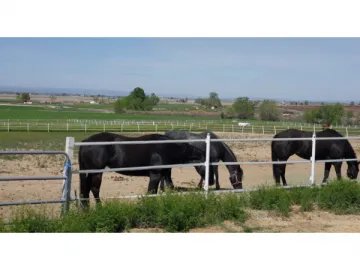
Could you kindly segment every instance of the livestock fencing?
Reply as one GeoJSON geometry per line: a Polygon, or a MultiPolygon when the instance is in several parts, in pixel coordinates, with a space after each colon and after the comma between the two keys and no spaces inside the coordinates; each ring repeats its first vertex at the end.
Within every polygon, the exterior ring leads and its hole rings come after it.
{"type": "MultiPolygon", "coordinates": [[[[167,121],[125,121],[91,120],[93,121],[69,120],[58,121],[60,120],[47,121],[39,119],[39,121],[22,120],[0,121],[0,132],[85,132],[83,133],[93,132],[163,132],[167,130],[186,130],[192,132],[203,132],[209,130],[216,132],[235,132],[245,134],[276,134],[284,129],[294,128],[306,131],[321,131],[323,127],[319,124],[293,123],[293,122],[279,124],[275,124],[270,122],[266,122],[262,124],[256,124],[248,126],[240,126],[236,123],[221,123],[213,121],[175,121],[171,120],[167,121]]],[[[336,130],[345,136],[360,136],[360,126],[336,126],[336,130]]]]}
{"type": "MultiPolygon", "coordinates": [[[[309,183],[304,186],[310,186],[315,184],[315,164],[318,163],[337,162],[348,161],[357,161],[357,159],[341,159],[315,160],[316,148],[316,140],[342,140],[346,139],[351,140],[360,140],[360,137],[343,137],[317,138],[314,131],[312,138],[253,138],[231,139],[211,139],[209,132],[205,139],[170,140],[148,141],[119,141],[113,142],[75,142],[74,137],[66,137],[66,144],[67,146],[66,151],[70,157],[71,161],[74,157],[74,148],[79,146],[100,145],[115,145],[148,144],[171,143],[179,143],[202,142],[206,144],[206,157],[204,163],[198,163],[176,164],[156,166],[129,167],[123,168],[109,168],[97,170],[92,169],[90,170],[75,170],[71,173],[81,174],[92,173],[98,173],[117,172],[135,170],[162,169],[169,168],[184,167],[205,166],[205,181],[203,188],[207,196],[209,189],[209,171],[211,165],[239,165],[290,164],[311,164],[311,170],[309,179],[309,183]],[[276,161],[262,161],[225,162],[210,162],[210,148],[211,142],[240,142],[273,141],[305,141],[309,139],[312,143],[312,155],[310,160],[276,161]]],[[[255,189],[234,189],[232,190],[219,190],[213,191],[214,193],[239,192],[249,191],[255,189]]],[[[116,198],[139,198],[145,196],[158,196],[161,194],[156,194],[152,195],[137,195],[121,196],[116,198]]],[[[76,199],[80,200],[82,199],[76,198],[76,199]]]]}
{"type": "Polygon", "coordinates": [[[0,206],[24,205],[29,204],[34,204],[57,203],[62,203],[61,215],[65,214],[69,210],[69,206],[71,199],[71,180],[72,176],[71,169],[71,163],[70,158],[66,152],[62,151],[0,151],[0,156],[7,155],[64,155],[65,159],[64,167],[62,176],[37,176],[29,177],[31,176],[17,177],[13,176],[7,177],[0,177],[0,182],[11,181],[28,181],[51,180],[63,180],[62,193],[61,199],[47,200],[18,201],[0,202],[0,206]]]}
{"type": "MultiPolygon", "coordinates": [[[[315,184],[315,169],[316,163],[338,162],[349,161],[358,161],[358,159],[338,159],[316,160],[316,141],[321,140],[360,140],[360,137],[345,137],[317,138],[315,131],[312,137],[308,138],[253,138],[231,139],[211,139],[209,132],[205,139],[172,140],[146,141],[123,141],[101,142],[76,142],[74,137],[66,137],[65,151],[0,151],[0,155],[26,154],[33,155],[52,155],[59,154],[65,156],[63,176],[33,177],[12,177],[0,178],[0,181],[46,180],[63,180],[62,196],[61,200],[10,202],[1,202],[0,206],[28,204],[55,203],[62,203],[62,209],[61,213],[64,214],[68,211],[70,201],[81,201],[86,199],[78,198],[76,194],[71,199],[71,180],[73,174],[102,173],[127,171],[184,167],[205,166],[205,183],[203,189],[206,197],[209,191],[209,174],[211,165],[237,165],[292,164],[310,164],[311,168],[310,172],[309,183],[301,186],[311,186],[315,184]],[[74,156],[75,147],[91,145],[101,145],[146,144],[175,143],[189,143],[192,142],[204,142],[206,145],[206,150],[205,161],[198,163],[176,164],[156,166],[129,167],[125,168],[111,168],[83,170],[72,170],[72,163],[74,156]],[[210,150],[211,142],[256,142],[259,141],[311,141],[312,145],[312,152],[310,160],[264,161],[220,162],[210,162],[210,150]]],[[[231,192],[241,192],[259,189],[257,187],[250,189],[242,189],[220,190],[212,191],[216,194],[231,192]]],[[[135,198],[159,196],[164,194],[152,194],[150,195],[134,195],[115,197],[118,199],[135,198]]],[[[297,187],[300,185],[286,186],[285,188],[297,187]]],[[[183,192],[180,194],[185,194],[189,192],[183,192]]]]}

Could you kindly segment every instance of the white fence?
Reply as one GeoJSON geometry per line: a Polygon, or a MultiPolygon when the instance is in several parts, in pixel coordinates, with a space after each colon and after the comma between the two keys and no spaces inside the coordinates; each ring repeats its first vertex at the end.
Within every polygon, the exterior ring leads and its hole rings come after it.
{"type": "MultiPolygon", "coordinates": [[[[211,139],[209,133],[205,139],[187,140],[175,140],[153,141],[127,141],[105,142],[75,142],[74,137],[66,137],[66,149],[65,151],[69,156],[72,161],[74,157],[74,149],[76,146],[95,145],[111,145],[134,144],[182,143],[197,142],[206,142],[206,158],[203,163],[199,163],[177,164],[157,166],[130,167],[124,168],[116,168],[96,170],[75,170],[71,173],[82,174],[80,173],[113,172],[117,172],[133,170],[145,170],[153,168],[155,169],[165,168],[184,167],[205,166],[206,170],[204,189],[207,195],[209,187],[209,165],[220,165],[222,164],[227,165],[240,164],[238,165],[246,164],[250,165],[265,164],[301,164],[306,163],[311,165],[310,181],[308,185],[314,185],[315,181],[315,164],[320,163],[344,161],[356,161],[359,159],[315,160],[316,142],[318,140],[360,140],[360,137],[343,137],[317,138],[314,131],[312,138],[259,138],[227,139],[211,139]],[[237,142],[262,141],[305,141],[310,139],[312,142],[312,156],[310,160],[288,161],[276,161],[254,162],[210,162],[210,146],[211,142],[224,142],[228,141],[237,142]]],[[[246,191],[243,189],[241,190],[234,190],[216,191],[216,193],[229,192],[241,192],[246,191]]],[[[117,198],[137,198],[145,195],[133,195],[131,196],[122,196],[117,198]]],[[[157,195],[147,195],[150,196],[159,196],[157,195]]]]}
{"type": "MultiPolygon", "coordinates": [[[[100,121],[94,120],[81,122],[80,121],[52,122],[22,121],[18,121],[12,122],[8,121],[0,122],[0,132],[16,132],[20,131],[25,132],[103,132],[107,131],[112,132],[162,132],[170,129],[173,130],[186,130],[192,132],[200,132],[210,130],[217,132],[236,132],[246,134],[275,134],[283,130],[291,128],[296,128],[301,130],[314,131],[319,131],[323,129],[321,125],[286,123],[275,125],[271,125],[270,123],[262,125],[240,126],[235,123],[202,122],[170,121],[100,121]]],[[[345,136],[360,136],[360,128],[356,126],[350,127],[339,126],[335,128],[345,136]]]]}

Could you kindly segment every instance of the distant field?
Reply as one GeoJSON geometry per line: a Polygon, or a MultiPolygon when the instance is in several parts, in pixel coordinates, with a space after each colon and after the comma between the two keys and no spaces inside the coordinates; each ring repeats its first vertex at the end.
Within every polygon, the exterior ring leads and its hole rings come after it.
{"type": "Polygon", "coordinates": [[[200,105],[198,104],[190,104],[184,103],[186,104],[180,103],[174,103],[170,104],[159,104],[155,106],[155,108],[174,109],[184,110],[185,109],[195,109],[196,107],[200,107],[200,105]]]}
{"type": "Polygon", "coordinates": [[[79,109],[75,107],[65,108],[59,108],[39,107],[30,105],[18,106],[4,105],[0,107],[0,119],[86,119],[109,120],[125,119],[158,120],[208,120],[208,118],[204,117],[177,116],[159,115],[137,114],[120,114],[97,112],[82,110],[76,110],[79,109]]]}
{"type": "Polygon", "coordinates": [[[114,108],[114,104],[76,104],[72,105],[63,105],[66,107],[74,108],[78,108],[95,109],[106,109],[113,110],[114,108]]]}

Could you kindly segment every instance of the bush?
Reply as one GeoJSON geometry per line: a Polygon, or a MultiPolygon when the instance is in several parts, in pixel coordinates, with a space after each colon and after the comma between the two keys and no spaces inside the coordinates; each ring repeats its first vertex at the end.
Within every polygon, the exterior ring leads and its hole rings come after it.
{"type": "Polygon", "coordinates": [[[360,186],[357,182],[353,181],[345,180],[340,181],[333,181],[319,191],[318,198],[317,202],[320,208],[326,210],[330,210],[339,214],[360,213],[360,186]]]}
{"type": "Polygon", "coordinates": [[[21,208],[6,225],[0,219],[0,232],[122,232],[134,228],[162,228],[169,232],[185,232],[191,229],[220,223],[226,220],[230,220],[243,225],[247,218],[246,208],[275,211],[284,216],[288,216],[293,204],[301,205],[301,211],[312,211],[314,203],[318,205],[320,209],[332,211],[339,214],[360,213],[360,185],[353,181],[332,181],[327,186],[319,187],[307,187],[286,189],[280,188],[266,188],[245,193],[235,193],[216,195],[210,192],[206,198],[203,193],[178,194],[174,195],[169,191],[164,196],[154,197],[144,197],[136,201],[129,201],[119,200],[109,202],[105,200],[101,206],[91,208],[86,211],[79,210],[73,205],[67,215],[61,218],[56,217],[51,219],[49,213],[42,211],[37,211],[21,208]]]}
{"type": "Polygon", "coordinates": [[[121,232],[133,228],[146,228],[155,227],[162,228],[169,232],[185,232],[192,228],[219,223],[225,220],[231,220],[243,223],[246,219],[246,215],[243,206],[245,205],[240,196],[233,194],[229,194],[229,196],[218,196],[210,193],[207,198],[202,194],[194,194],[184,195],[173,195],[169,194],[153,198],[151,197],[145,197],[140,199],[136,202],[113,201],[109,202],[104,201],[102,205],[83,211],[72,207],[68,214],[61,218],[48,219],[49,214],[44,212],[38,213],[29,210],[13,218],[7,226],[0,226],[0,230],[6,232],[121,232]]]}
{"type": "Polygon", "coordinates": [[[291,209],[292,200],[288,190],[281,188],[272,188],[266,189],[262,189],[251,192],[250,199],[250,207],[259,210],[273,210],[285,216],[288,216],[291,209]]]}

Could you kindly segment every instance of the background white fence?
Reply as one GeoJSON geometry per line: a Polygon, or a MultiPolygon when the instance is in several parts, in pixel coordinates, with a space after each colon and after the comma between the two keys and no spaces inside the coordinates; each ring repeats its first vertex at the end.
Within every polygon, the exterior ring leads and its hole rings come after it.
{"type": "MultiPolygon", "coordinates": [[[[301,130],[314,131],[318,131],[322,130],[322,126],[317,124],[292,123],[273,124],[269,122],[262,124],[255,124],[247,127],[237,125],[237,123],[220,123],[216,121],[147,121],[143,120],[139,121],[116,121],[94,120],[67,120],[47,122],[41,121],[11,120],[13,121],[0,121],[0,132],[11,132],[15,131],[32,132],[100,132],[104,131],[115,132],[162,132],[170,129],[185,130],[192,132],[201,132],[209,130],[216,132],[237,132],[247,134],[270,134],[274,135],[280,131],[291,128],[296,128],[301,130]]],[[[338,131],[345,136],[360,136],[360,127],[356,126],[334,126],[338,131]]]]}

